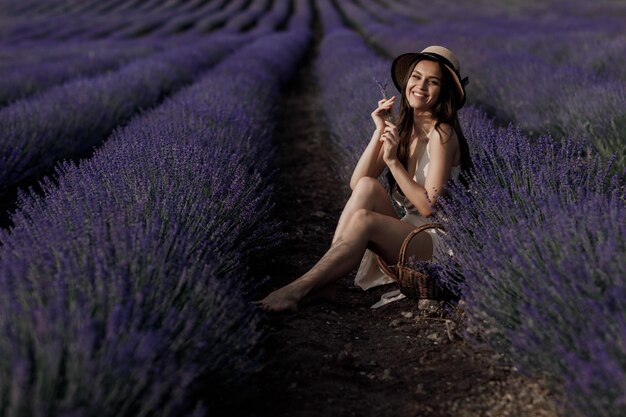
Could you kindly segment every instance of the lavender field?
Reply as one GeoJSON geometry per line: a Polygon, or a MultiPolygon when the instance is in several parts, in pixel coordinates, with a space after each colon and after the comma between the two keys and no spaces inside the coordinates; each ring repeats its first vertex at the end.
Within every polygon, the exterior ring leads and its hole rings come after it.
{"type": "Polygon", "coordinates": [[[268,365],[266,317],[249,302],[270,281],[262,264],[278,255],[289,231],[276,189],[279,110],[297,72],[309,64],[316,95],[301,106],[318,106],[319,122],[327,128],[336,174],[345,184],[374,127],[369,116],[381,93],[376,81],[393,88],[388,72],[393,57],[435,43],[454,49],[470,82],[460,120],[472,151],[473,168],[464,182],[452,184],[437,215],[448,231],[445,240],[454,255],[443,263],[442,283],[465,302],[469,321],[468,342],[486,343],[525,375],[546,380],[563,416],[618,417],[626,414],[626,4],[622,0],[575,1],[311,0],[21,0],[0,0],[0,195],[3,225],[0,231],[0,416],[192,416],[236,415],[239,404],[254,397],[254,382],[268,365]]]}

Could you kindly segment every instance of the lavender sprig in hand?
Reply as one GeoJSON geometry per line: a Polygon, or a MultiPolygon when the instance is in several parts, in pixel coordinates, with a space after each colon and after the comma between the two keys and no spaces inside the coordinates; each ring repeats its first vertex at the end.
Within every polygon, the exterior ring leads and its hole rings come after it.
{"type": "MultiPolygon", "coordinates": [[[[383,99],[387,100],[387,93],[386,91],[387,83],[384,84],[375,77],[374,76],[374,80],[378,86],[379,90],[380,91],[383,98],[383,99]]],[[[391,111],[388,111],[386,116],[386,120],[393,123],[393,115],[391,111]]]]}

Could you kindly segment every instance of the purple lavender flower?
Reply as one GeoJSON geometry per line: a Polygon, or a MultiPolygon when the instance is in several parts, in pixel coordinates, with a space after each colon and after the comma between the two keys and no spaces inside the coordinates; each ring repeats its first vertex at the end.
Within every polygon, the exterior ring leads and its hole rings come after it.
{"type": "Polygon", "coordinates": [[[387,99],[387,94],[386,89],[387,83],[384,84],[374,77],[374,81],[375,81],[378,87],[380,92],[383,99],[387,99]]]}

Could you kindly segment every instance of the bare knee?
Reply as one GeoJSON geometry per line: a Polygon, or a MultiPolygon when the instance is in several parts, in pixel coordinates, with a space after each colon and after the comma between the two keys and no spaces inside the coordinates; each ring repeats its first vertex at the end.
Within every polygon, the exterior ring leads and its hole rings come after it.
{"type": "Polygon", "coordinates": [[[365,177],[360,178],[357,182],[353,190],[353,194],[356,193],[360,195],[367,196],[375,195],[380,194],[387,194],[383,186],[378,179],[370,177],[365,177]]]}
{"type": "Polygon", "coordinates": [[[355,233],[366,233],[371,227],[374,221],[375,212],[367,209],[362,208],[355,211],[351,217],[349,227],[350,230],[355,233]]]}
{"type": "Polygon", "coordinates": [[[352,240],[357,238],[367,237],[370,229],[373,222],[374,212],[367,209],[361,208],[354,211],[347,220],[345,227],[334,236],[333,240],[333,244],[341,240],[352,240]]]}

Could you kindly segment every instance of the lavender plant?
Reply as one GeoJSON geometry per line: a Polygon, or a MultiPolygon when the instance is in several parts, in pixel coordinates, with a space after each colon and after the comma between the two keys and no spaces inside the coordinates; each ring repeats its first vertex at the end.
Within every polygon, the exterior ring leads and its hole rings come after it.
{"type": "MultiPolygon", "coordinates": [[[[474,169],[469,190],[458,184],[451,187],[443,203],[447,233],[443,238],[453,252],[454,263],[448,263],[444,282],[467,301],[472,319],[481,323],[490,343],[530,371],[544,371],[571,388],[567,395],[574,397],[582,393],[572,388],[578,375],[560,360],[566,351],[578,358],[589,357],[580,334],[592,332],[596,325],[587,315],[583,306],[590,303],[608,307],[604,294],[612,288],[623,286],[624,266],[621,262],[626,250],[621,237],[624,232],[624,183],[610,174],[611,168],[600,159],[586,156],[582,145],[546,137],[533,141],[514,128],[498,129],[476,110],[468,109],[463,114],[465,132],[473,152],[474,169]]],[[[621,338],[596,340],[599,350],[608,353],[608,361],[619,361],[621,338]]],[[[622,383],[618,381],[607,391],[598,390],[594,394],[600,402],[607,402],[622,383]]],[[[607,415],[619,415],[622,409],[613,401],[607,415]]],[[[615,372],[623,374],[626,368],[615,372]]]]}
{"type": "Polygon", "coordinates": [[[125,122],[140,109],[154,105],[166,95],[189,83],[203,70],[212,65],[246,39],[236,38],[213,38],[134,62],[114,73],[88,79],[80,79],[55,88],[44,94],[30,100],[20,101],[0,110],[0,125],[4,134],[0,138],[0,194],[21,181],[48,172],[58,160],[82,156],[103,141],[116,126],[125,122]]]}
{"type": "Polygon", "coordinates": [[[288,30],[294,30],[298,31],[305,28],[306,32],[304,33],[308,33],[313,24],[314,15],[313,10],[313,6],[311,2],[295,2],[290,18],[286,25],[288,30]]]}
{"type": "Polygon", "coordinates": [[[106,2],[92,3],[83,2],[80,6],[56,5],[39,8],[32,6],[23,10],[22,13],[14,13],[3,27],[4,39],[18,42],[47,39],[66,40],[102,38],[102,37],[122,39],[157,36],[165,31],[171,33],[165,26],[176,28],[176,33],[187,31],[195,22],[218,10],[221,6],[217,1],[205,4],[190,2],[173,2],[165,5],[141,3],[123,2],[108,5],[106,2]]]}
{"type": "MultiPolygon", "coordinates": [[[[240,295],[255,285],[248,275],[247,260],[260,250],[268,250],[276,240],[276,222],[270,217],[271,187],[267,180],[267,153],[271,153],[272,108],[276,105],[280,87],[292,74],[312,35],[301,25],[288,32],[264,37],[237,52],[188,88],[116,132],[92,158],[77,165],[65,163],[58,168],[58,185],[45,181],[45,197],[23,195],[13,229],[0,233],[0,357],[0,403],[4,415],[207,415],[223,407],[226,393],[246,394],[245,378],[259,366],[258,313],[240,295]],[[205,402],[201,405],[196,394],[202,392],[205,402]]],[[[301,20],[307,10],[298,9],[301,20]]]]}
{"type": "MultiPolygon", "coordinates": [[[[0,255],[3,295],[2,357],[7,359],[1,380],[8,404],[4,415],[61,415],[72,412],[87,415],[179,415],[196,401],[189,396],[199,376],[218,373],[224,378],[209,387],[227,386],[257,368],[257,345],[262,336],[255,327],[259,316],[240,299],[237,278],[242,269],[220,264],[220,253],[203,252],[218,244],[219,230],[212,231],[205,210],[220,210],[210,201],[219,201],[210,186],[215,159],[191,147],[178,147],[166,136],[154,139],[152,148],[137,140],[126,145],[147,158],[99,158],[79,166],[65,165],[59,189],[47,188],[51,195],[45,200],[24,201],[13,232],[2,240],[4,253],[0,255]],[[37,376],[20,380],[20,371],[37,376]],[[208,231],[214,232],[209,240],[203,235],[208,231]]],[[[233,197],[226,201],[239,210],[249,209],[233,197]]],[[[212,392],[209,399],[215,403],[219,397],[212,392]]],[[[238,185],[245,180],[232,177],[238,185]]]]}
{"type": "Polygon", "coordinates": [[[393,25],[393,27],[398,29],[403,28],[408,28],[412,27],[416,24],[416,20],[411,18],[404,13],[398,13],[392,10],[389,5],[385,5],[378,1],[374,0],[349,0],[351,1],[338,3],[341,7],[345,8],[345,12],[351,16],[356,13],[362,16],[367,16],[362,13],[367,13],[369,21],[374,21],[393,25]]]}
{"type": "Polygon", "coordinates": [[[221,1],[217,1],[209,2],[197,9],[187,11],[187,13],[171,18],[162,26],[154,30],[154,35],[170,35],[192,29],[195,24],[195,22],[206,17],[207,16],[217,12],[227,2],[223,0],[221,1]]]}
{"type": "MultiPolygon", "coordinates": [[[[287,1],[273,1],[268,12],[264,15],[262,19],[257,20],[256,24],[250,31],[253,33],[258,34],[269,33],[282,27],[287,24],[294,25],[294,18],[290,19],[291,10],[290,12],[291,2],[287,1]]],[[[294,15],[298,13],[296,9],[294,15]]]]}
{"type": "Polygon", "coordinates": [[[229,19],[224,26],[222,30],[228,32],[232,31],[236,33],[254,26],[256,22],[266,11],[270,5],[270,0],[256,0],[250,4],[248,8],[229,19]]]}
{"type": "Polygon", "coordinates": [[[623,415],[626,410],[624,394],[626,390],[626,374],[623,358],[623,347],[626,340],[626,328],[624,324],[624,310],[625,312],[623,286],[606,289],[602,302],[586,301],[580,308],[586,312],[589,322],[594,326],[587,327],[577,340],[578,348],[575,352],[568,349],[561,349],[562,366],[565,373],[565,387],[572,412],[582,415],[590,415],[608,417],[623,415]]]}
{"type": "Polygon", "coordinates": [[[112,54],[116,51],[120,53],[127,51],[138,54],[159,50],[159,43],[145,39],[136,41],[117,42],[106,40],[83,41],[75,40],[62,43],[50,40],[33,42],[26,44],[6,44],[0,43],[0,73],[7,73],[18,68],[26,71],[39,65],[43,65],[47,63],[62,62],[68,60],[78,60],[80,56],[86,58],[112,54]]]}
{"type": "MultiPolygon", "coordinates": [[[[177,4],[167,8],[158,8],[151,10],[149,20],[145,16],[145,12],[137,9],[136,7],[131,8],[135,15],[132,24],[124,31],[116,31],[114,36],[123,38],[127,37],[148,36],[154,36],[165,26],[169,24],[171,20],[183,16],[188,19],[191,19],[194,23],[209,14],[219,14],[217,4],[202,5],[201,9],[188,13],[184,4],[177,4]]],[[[228,21],[224,21],[224,25],[219,27],[221,32],[236,33],[247,30],[259,20],[269,6],[269,2],[265,0],[258,0],[256,1],[247,3],[244,8],[236,10],[236,13],[229,15],[228,21]]],[[[179,25],[179,29],[187,30],[194,24],[186,24],[187,27],[179,25]]],[[[128,19],[123,12],[116,11],[116,14],[128,19]]]]}
{"type": "Polygon", "coordinates": [[[347,29],[339,12],[334,6],[331,0],[317,0],[315,3],[319,21],[322,27],[323,33],[327,36],[336,30],[343,30],[347,29]]]}
{"type": "Polygon", "coordinates": [[[245,9],[245,5],[249,2],[245,0],[234,0],[230,2],[223,8],[202,19],[197,20],[194,26],[194,32],[204,33],[212,31],[226,24],[228,20],[245,9]]]}
{"type": "Polygon", "coordinates": [[[177,35],[181,33],[187,34],[198,35],[198,23],[214,15],[218,23],[204,32],[214,29],[218,29],[224,25],[226,20],[220,20],[219,16],[235,17],[242,7],[237,6],[231,8],[229,14],[224,14],[225,2],[215,2],[204,3],[197,7],[191,7],[193,3],[172,4],[168,7],[158,3],[151,9],[152,23],[143,21],[146,12],[135,9],[135,13],[129,16],[128,12],[117,10],[109,11],[112,15],[110,22],[106,22],[94,33],[90,31],[85,32],[85,37],[95,37],[110,36],[125,38],[129,36],[138,36],[162,39],[163,35],[177,35]],[[116,30],[120,20],[127,20],[124,30],[116,30]]]}
{"type": "Polygon", "coordinates": [[[316,68],[321,89],[322,107],[330,109],[325,115],[332,137],[338,149],[338,159],[336,163],[339,175],[347,181],[359,157],[372,133],[373,124],[369,115],[379,99],[380,92],[374,78],[387,84],[389,80],[388,71],[389,63],[368,48],[358,34],[349,30],[332,29],[334,30],[323,38],[316,68]],[[347,69],[346,62],[351,63],[347,69]],[[338,102],[337,97],[343,97],[338,102]]]}
{"type": "MultiPolygon", "coordinates": [[[[73,54],[66,59],[60,59],[53,61],[40,62],[37,58],[36,63],[30,62],[18,66],[11,58],[12,66],[2,71],[0,79],[0,107],[12,102],[43,91],[62,83],[74,79],[92,77],[104,72],[115,71],[118,67],[122,66],[135,59],[142,58],[155,50],[156,46],[146,43],[131,46],[121,45],[98,45],[88,44],[82,47],[63,44],[63,49],[74,49],[73,54]]],[[[39,55],[41,51],[37,46],[35,53],[39,55]]]]}

